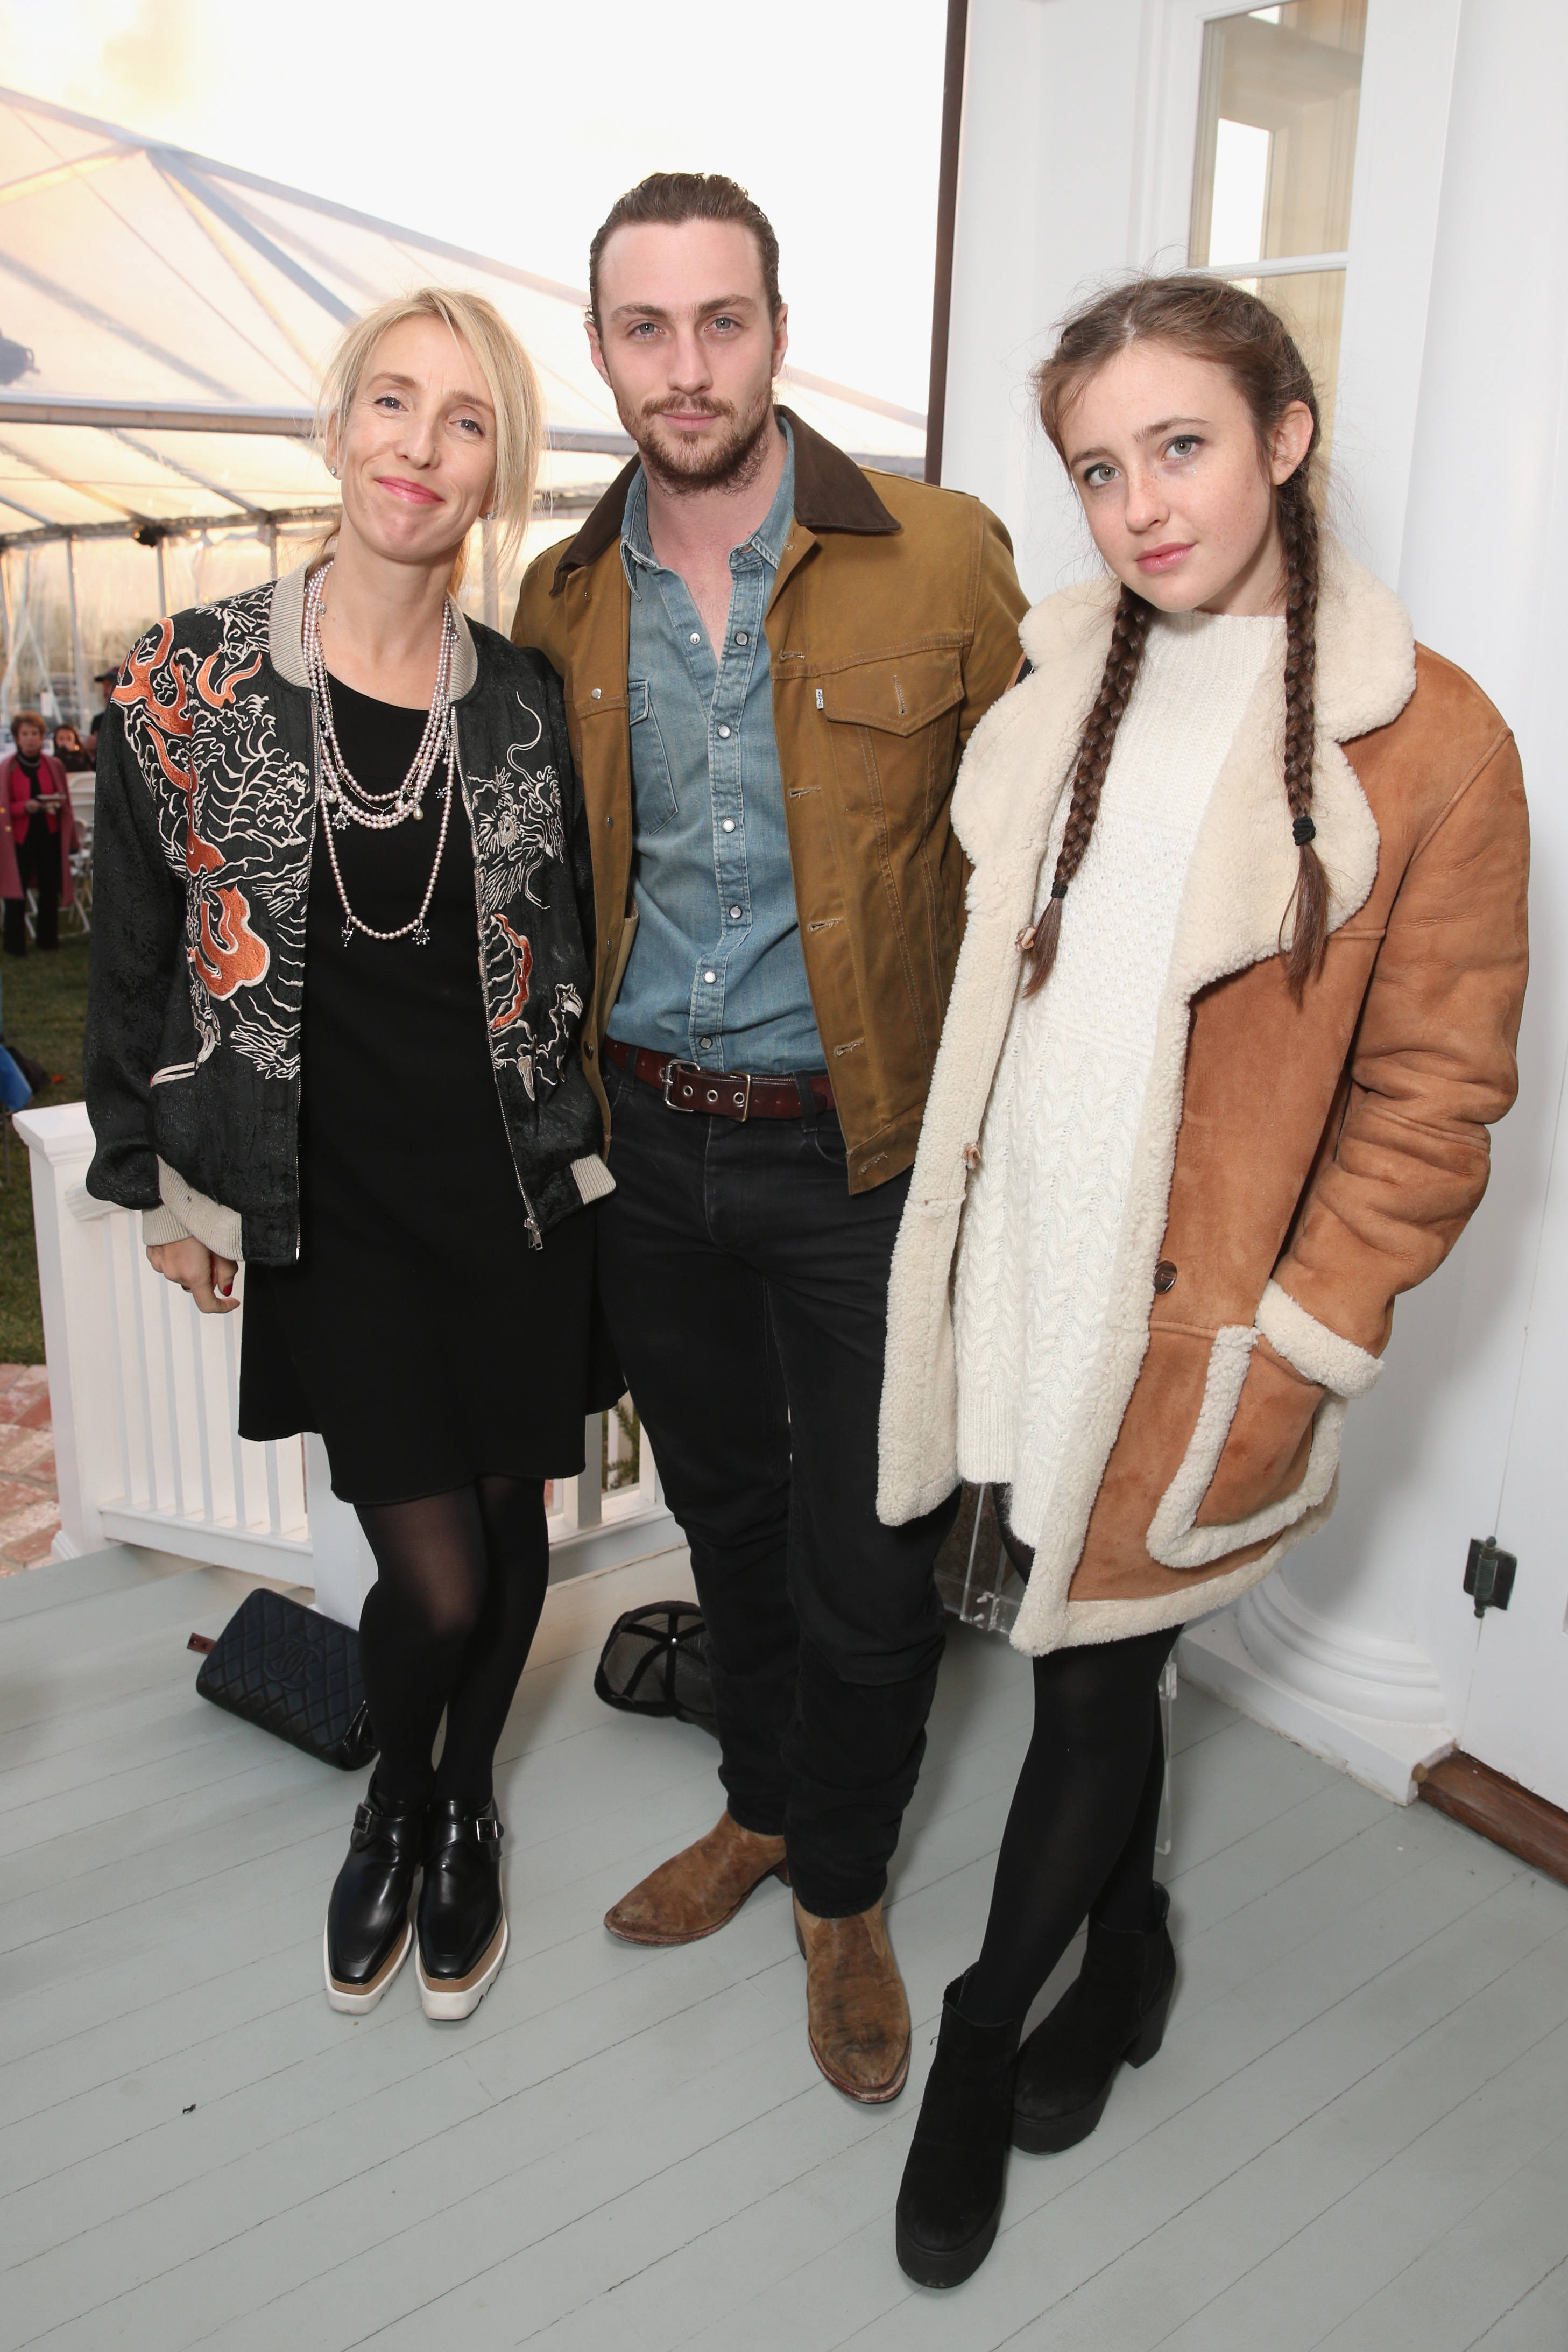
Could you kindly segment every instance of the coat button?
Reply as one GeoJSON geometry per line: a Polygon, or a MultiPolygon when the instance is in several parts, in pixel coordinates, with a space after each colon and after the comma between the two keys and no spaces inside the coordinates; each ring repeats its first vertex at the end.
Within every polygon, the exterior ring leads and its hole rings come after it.
{"type": "Polygon", "coordinates": [[[1177,1268],[1174,1262],[1163,1259],[1156,1264],[1154,1277],[1154,1289],[1158,1294],[1168,1293],[1174,1286],[1177,1278],[1177,1268]]]}

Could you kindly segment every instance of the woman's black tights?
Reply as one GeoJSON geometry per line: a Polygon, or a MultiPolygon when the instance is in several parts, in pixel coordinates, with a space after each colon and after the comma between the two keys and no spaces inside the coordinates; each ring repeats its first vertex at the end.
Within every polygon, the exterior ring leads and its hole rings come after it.
{"type": "Polygon", "coordinates": [[[1154,1854],[1165,1773],[1156,1685],[1177,1633],[1171,1629],[1108,1643],[1062,1649],[1034,1660],[1035,1726],[1004,1831],[984,1942],[963,1994],[962,2013],[976,2024],[1022,2018],[1087,1916],[1112,1928],[1140,1931],[1149,1927],[1154,1854]]]}
{"type": "Polygon", "coordinates": [[[486,1475],[472,1486],[405,1503],[356,1507],[377,1564],[378,1579],[366,1599],[360,1628],[361,1662],[371,1717],[381,1751],[375,1777],[378,1797],[397,1810],[422,1804],[434,1795],[481,1810],[490,1801],[495,1752],[538,1625],[548,1580],[549,1549],[542,1481],[486,1475]],[[432,1766],[434,1742],[444,1709],[447,1725],[439,1766],[432,1766]]]}

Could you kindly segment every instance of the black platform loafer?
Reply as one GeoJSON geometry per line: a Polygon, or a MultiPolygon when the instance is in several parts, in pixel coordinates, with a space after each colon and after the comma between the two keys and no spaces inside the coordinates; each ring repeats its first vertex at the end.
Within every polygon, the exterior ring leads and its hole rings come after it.
{"type": "Polygon", "coordinates": [[[436,2021],[458,2021],[472,2015],[499,1971],[508,1939],[500,1877],[502,1830],[493,1801],[478,1811],[455,1801],[437,1800],[429,1808],[424,1850],[424,1876],[417,1915],[417,1975],[424,2014],[436,2021]]]}
{"type": "Polygon", "coordinates": [[[941,2289],[963,2284],[979,2268],[995,2241],[1002,2208],[1013,2095],[1013,2075],[1022,2020],[984,2026],[964,2018],[958,2006],[967,1979],[959,1979],[946,1990],[936,2049],[897,2199],[895,2227],[896,2258],[906,2275],[921,2285],[941,2289]]]}
{"type": "Polygon", "coordinates": [[[406,1958],[413,1937],[409,1919],[410,1896],[422,1857],[427,1809],[423,1806],[398,1813],[383,1810],[372,1786],[355,1813],[350,1850],[331,1892],[324,1933],[323,1959],[328,2000],[334,2010],[359,2016],[373,2009],[406,1958]]]}
{"type": "Polygon", "coordinates": [[[1085,1955],[1079,1978],[1023,2045],[1017,2073],[1012,2135],[1013,2146],[1030,2153],[1060,2152],[1088,2137],[1102,2117],[1118,2066],[1124,2062],[1139,2068],[1156,2054],[1161,2045],[1176,1980],[1176,1957],[1166,1924],[1170,1901],[1165,1887],[1152,1888],[1154,1924],[1146,1932],[1113,1930],[1090,1920],[1085,1955]]]}

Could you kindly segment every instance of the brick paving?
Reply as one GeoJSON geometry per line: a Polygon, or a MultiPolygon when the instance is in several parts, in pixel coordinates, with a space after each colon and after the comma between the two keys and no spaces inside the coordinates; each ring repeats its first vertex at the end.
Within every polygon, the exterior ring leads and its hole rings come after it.
{"type": "Polygon", "coordinates": [[[44,1366],[0,1365],[0,1577],[28,1568],[48,1558],[53,1539],[60,1526],[47,1371],[44,1366]]]}

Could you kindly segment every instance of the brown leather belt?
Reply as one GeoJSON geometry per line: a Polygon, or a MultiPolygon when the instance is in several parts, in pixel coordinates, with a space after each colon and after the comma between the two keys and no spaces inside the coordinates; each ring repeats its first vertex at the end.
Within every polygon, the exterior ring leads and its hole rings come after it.
{"type": "MultiPolygon", "coordinates": [[[[752,1118],[800,1118],[803,1113],[796,1077],[712,1072],[651,1049],[638,1049],[607,1037],[601,1045],[604,1058],[631,1072],[638,1080],[658,1088],[670,1109],[688,1114],[701,1113],[743,1122],[752,1118]]],[[[835,1108],[831,1084],[825,1073],[810,1074],[809,1086],[819,1109],[835,1108]]]]}

